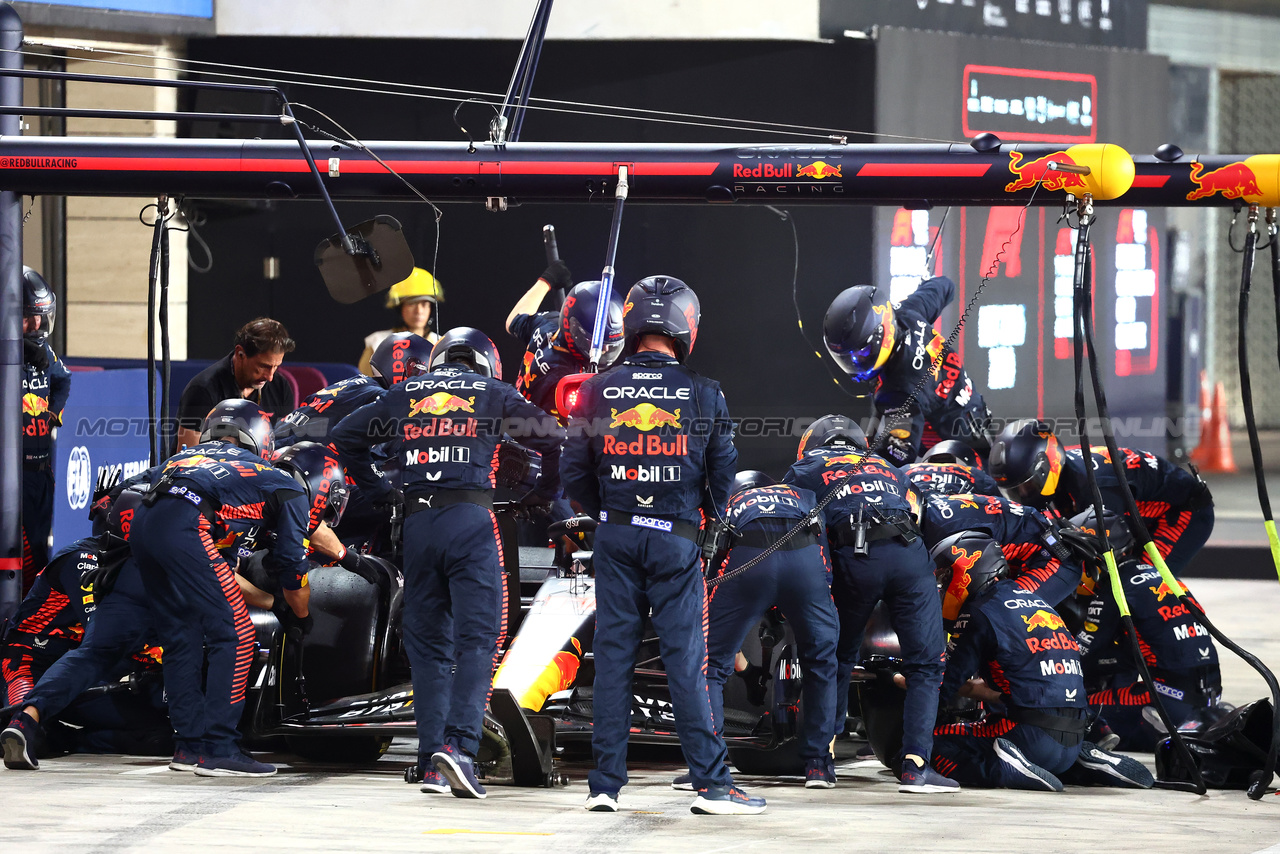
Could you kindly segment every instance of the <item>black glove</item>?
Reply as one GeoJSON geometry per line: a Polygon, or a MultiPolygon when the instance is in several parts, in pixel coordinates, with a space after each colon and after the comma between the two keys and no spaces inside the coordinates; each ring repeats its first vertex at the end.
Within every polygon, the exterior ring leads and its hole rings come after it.
{"type": "Polygon", "coordinates": [[[287,602],[282,593],[278,593],[274,598],[271,611],[277,618],[286,633],[297,633],[300,639],[307,636],[313,627],[314,619],[309,612],[307,617],[298,617],[287,602]]]}
{"type": "Polygon", "coordinates": [[[36,335],[23,335],[24,363],[43,371],[49,367],[48,352],[44,344],[44,336],[36,335]]]}
{"type": "Polygon", "coordinates": [[[518,502],[521,507],[533,511],[537,511],[545,514],[550,511],[550,507],[556,497],[542,491],[535,487],[527,492],[518,502]]]}
{"type": "Polygon", "coordinates": [[[387,494],[376,499],[373,504],[375,510],[379,512],[391,513],[397,509],[402,508],[405,502],[403,492],[392,487],[387,494]]]}
{"type": "Polygon", "coordinates": [[[1094,564],[1103,559],[1102,541],[1095,535],[1074,528],[1064,527],[1058,533],[1059,538],[1076,557],[1086,564],[1094,564]]]}
{"type": "Polygon", "coordinates": [[[558,288],[568,292],[574,285],[573,279],[570,269],[563,261],[556,261],[551,263],[539,278],[546,282],[553,288],[558,288]]]}
{"type": "Polygon", "coordinates": [[[338,565],[350,572],[362,578],[370,584],[376,584],[380,587],[384,586],[387,582],[386,574],[380,571],[372,562],[365,560],[359,552],[353,549],[348,549],[342,558],[338,561],[338,565]]]}

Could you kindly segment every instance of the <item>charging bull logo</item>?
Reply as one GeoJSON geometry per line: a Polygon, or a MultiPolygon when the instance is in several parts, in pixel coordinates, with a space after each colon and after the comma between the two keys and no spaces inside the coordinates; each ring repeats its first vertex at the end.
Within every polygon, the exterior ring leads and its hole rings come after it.
{"type": "Polygon", "coordinates": [[[425,398],[419,399],[411,399],[408,417],[414,417],[418,415],[442,415],[456,411],[474,412],[475,397],[465,399],[447,392],[437,392],[425,398]]]}
{"type": "Polygon", "coordinates": [[[22,400],[23,414],[31,416],[40,416],[48,411],[48,402],[46,398],[42,398],[35,394],[29,393],[23,395],[22,400]]]}
{"type": "Polygon", "coordinates": [[[681,409],[677,408],[673,412],[669,412],[650,403],[644,402],[620,412],[616,409],[611,409],[612,419],[610,427],[628,426],[647,432],[660,426],[672,426],[680,429],[681,425],[679,420],[681,409]]]}
{"type": "Polygon", "coordinates": [[[1088,189],[1085,175],[1057,171],[1049,166],[1053,163],[1073,166],[1078,165],[1068,151],[1055,152],[1023,164],[1023,154],[1019,151],[1012,151],[1010,155],[1009,169],[1016,179],[1005,186],[1005,192],[1015,192],[1031,188],[1039,183],[1044,190],[1055,191],[1067,190],[1077,196],[1088,189]]]}
{"type": "Polygon", "coordinates": [[[165,471],[167,472],[173,469],[189,468],[198,466],[211,458],[201,454],[194,454],[187,457],[177,458],[170,461],[165,465],[165,471]]]}
{"type": "Polygon", "coordinates": [[[1039,609],[1029,617],[1023,616],[1022,618],[1027,625],[1027,631],[1030,632],[1040,628],[1051,630],[1065,628],[1065,623],[1061,617],[1054,613],[1043,609],[1039,609]]]}
{"type": "Polygon", "coordinates": [[[1177,599],[1177,594],[1166,582],[1162,581],[1157,587],[1150,587],[1149,589],[1157,598],[1157,602],[1162,602],[1166,596],[1172,596],[1177,599]]]}
{"type": "Polygon", "coordinates": [[[845,454],[828,458],[824,462],[824,466],[829,467],[841,465],[859,465],[864,459],[861,455],[855,454],[845,454]]]}
{"type": "Polygon", "coordinates": [[[1255,200],[1263,195],[1254,171],[1244,162],[1231,163],[1219,168],[1204,172],[1204,164],[1197,162],[1191,165],[1190,180],[1196,185],[1196,189],[1189,193],[1186,198],[1191,201],[1207,198],[1219,193],[1227,200],[1255,200]]]}
{"type": "Polygon", "coordinates": [[[823,161],[817,161],[811,164],[800,166],[796,171],[797,177],[807,177],[821,180],[830,177],[842,177],[842,166],[828,164],[823,161]]]}

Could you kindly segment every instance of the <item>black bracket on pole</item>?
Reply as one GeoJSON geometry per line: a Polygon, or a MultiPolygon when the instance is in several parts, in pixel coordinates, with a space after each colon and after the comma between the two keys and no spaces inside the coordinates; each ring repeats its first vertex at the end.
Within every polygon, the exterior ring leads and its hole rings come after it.
{"type": "MultiPolygon", "coordinates": [[[[535,9],[502,104],[496,116],[491,120],[489,143],[498,146],[519,140],[528,103],[554,0],[539,0],[535,9]]],[[[486,201],[486,209],[495,212],[505,211],[509,205],[506,196],[491,196],[486,201]]]]}

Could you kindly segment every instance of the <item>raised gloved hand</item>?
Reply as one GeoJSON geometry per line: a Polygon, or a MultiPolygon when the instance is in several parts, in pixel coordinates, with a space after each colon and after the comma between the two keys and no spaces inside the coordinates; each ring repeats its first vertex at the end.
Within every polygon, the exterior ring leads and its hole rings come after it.
{"type": "Polygon", "coordinates": [[[24,353],[23,360],[25,364],[31,365],[42,371],[49,367],[48,352],[44,344],[44,336],[36,335],[24,335],[22,340],[24,353]]]}
{"type": "Polygon", "coordinates": [[[573,278],[569,267],[563,262],[558,260],[551,263],[539,278],[553,287],[568,291],[574,286],[573,278]]]}

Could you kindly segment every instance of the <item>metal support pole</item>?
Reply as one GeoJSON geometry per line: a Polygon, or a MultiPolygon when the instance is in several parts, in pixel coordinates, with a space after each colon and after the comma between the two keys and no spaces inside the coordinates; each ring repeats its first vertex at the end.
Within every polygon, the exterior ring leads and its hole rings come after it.
{"type": "MultiPolygon", "coordinates": [[[[56,354],[65,355],[67,350],[66,235],[66,196],[46,195],[40,198],[41,207],[42,255],[39,269],[55,295],[60,314],[51,332],[49,342],[56,354]]],[[[43,79],[39,85],[41,105],[59,108],[66,108],[66,81],[58,79],[43,79]]],[[[65,117],[43,117],[40,123],[40,135],[45,136],[65,136],[65,117]]],[[[65,71],[65,58],[50,59],[52,71],[65,71]]]]}
{"type": "MultiPolygon", "coordinates": [[[[0,189],[0,623],[16,613],[21,599],[22,538],[21,534],[22,456],[21,409],[22,387],[22,215],[20,194],[0,189]]],[[[0,1],[0,67],[20,67],[23,30],[21,19],[9,3],[0,1]]],[[[23,83],[19,77],[0,78],[0,106],[21,106],[23,98],[23,83]]],[[[0,136],[17,136],[20,132],[18,115],[0,117],[0,136]]]]}

